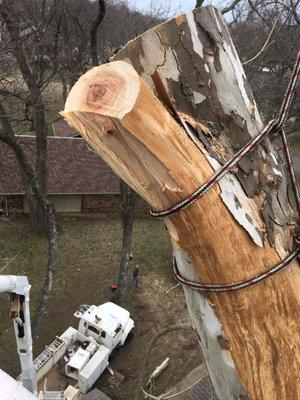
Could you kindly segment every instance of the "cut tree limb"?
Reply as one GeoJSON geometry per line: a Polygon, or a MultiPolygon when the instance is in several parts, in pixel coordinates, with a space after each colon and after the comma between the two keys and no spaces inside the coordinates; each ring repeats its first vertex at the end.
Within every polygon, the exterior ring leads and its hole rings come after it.
{"type": "MultiPolygon", "coordinates": [[[[251,92],[226,26],[218,10],[207,7],[158,26],[128,44],[116,57],[133,63],[134,69],[124,62],[120,61],[92,69],[79,80],[70,92],[63,115],[120,176],[155,209],[167,208],[185,198],[212,176],[215,170],[263,126],[251,92]],[[135,70],[139,73],[171,112],[161,104],[135,70]]],[[[179,269],[186,278],[208,283],[232,283],[252,276],[279,262],[291,248],[294,222],[292,208],[286,195],[287,183],[278,156],[267,140],[212,190],[189,207],[165,220],[172,240],[179,269]]],[[[237,292],[203,295],[185,287],[186,298],[191,318],[196,328],[214,387],[221,400],[245,399],[260,400],[281,400],[300,399],[298,376],[300,368],[300,278],[299,263],[295,260],[288,268],[262,283],[237,292]]]]}

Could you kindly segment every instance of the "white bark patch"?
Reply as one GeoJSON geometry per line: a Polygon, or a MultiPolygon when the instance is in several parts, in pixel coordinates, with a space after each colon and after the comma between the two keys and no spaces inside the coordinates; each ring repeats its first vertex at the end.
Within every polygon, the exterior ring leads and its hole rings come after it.
{"type": "Polygon", "coordinates": [[[281,172],[282,171],[277,170],[279,169],[273,168],[274,173],[278,176],[282,177],[283,176],[281,172]]]}
{"type": "Polygon", "coordinates": [[[210,73],[210,71],[209,67],[205,62],[204,67],[207,73],[210,73]]]}
{"type": "Polygon", "coordinates": [[[199,104],[205,100],[206,98],[207,97],[203,95],[199,92],[193,92],[194,98],[194,100],[195,104],[199,104]]]}
{"type": "Polygon", "coordinates": [[[220,102],[225,113],[229,115],[233,112],[237,114],[246,121],[249,133],[252,137],[256,136],[258,130],[262,129],[263,125],[253,102],[252,106],[245,89],[243,77],[243,69],[240,69],[229,45],[227,44],[224,46],[218,44],[220,62],[222,66],[222,70],[218,72],[216,70],[213,63],[208,60],[207,62],[209,66],[211,75],[216,86],[217,95],[220,102]],[[255,107],[255,120],[250,117],[248,108],[246,106],[250,104],[252,108],[255,107]],[[237,79],[235,66],[239,72],[239,85],[237,79]],[[229,54],[225,51],[225,50],[229,50],[229,54]]]}
{"type": "MultiPolygon", "coordinates": [[[[277,176],[281,177],[283,176],[281,172],[281,171],[274,167],[273,166],[273,171],[277,176]]],[[[271,152],[270,154],[276,166],[277,164],[278,166],[278,161],[274,153],[271,152]]]]}
{"type": "Polygon", "coordinates": [[[199,41],[198,31],[194,17],[194,14],[191,12],[186,14],[186,18],[189,26],[192,40],[193,46],[194,51],[202,58],[203,58],[203,46],[200,40],[199,41]]]}
{"type": "MultiPolygon", "coordinates": [[[[233,360],[231,356],[230,350],[221,348],[220,343],[218,339],[222,336],[222,327],[213,307],[203,294],[187,287],[183,287],[191,320],[196,329],[200,342],[204,358],[215,390],[218,396],[222,400],[230,400],[242,398],[246,398],[246,393],[241,383],[233,360]]],[[[179,271],[186,278],[192,280],[197,280],[195,271],[193,266],[186,255],[181,249],[176,249],[175,255],[179,271]]]]}
{"type": "Polygon", "coordinates": [[[142,40],[143,55],[140,55],[139,60],[144,72],[141,76],[151,89],[154,87],[151,77],[152,74],[157,65],[162,65],[165,60],[164,48],[161,42],[159,37],[154,30],[150,30],[141,36],[142,40]]]}
{"type": "Polygon", "coordinates": [[[166,88],[168,87],[166,79],[171,79],[175,81],[178,81],[180,76],[180,72],[178,68],[178,64],[176,59],[172,50],[172,48],[168,47],[165,51],[165,61],[162,65],[158,65],[158,70],[161,71],[160,77],[163,77],[163,80],[166,88]]]}
{"type": "Polygon", "coordinates": [[[278,165],[278,161],[274,153],[270,153],[271,156],[275,164],[278,165]]]}
{"type": "Polygon", "coordinates": [[[148,85],[154,91],[154,85],[151,76],[156,69],[160,72],[160,76],[166,89],[168,86],[167,79],[171,79],[175,81],[179,81],[180,76],[180,72],[178,68],[178,63],[171,47],[164,47],[162,43],[158,33],[153,30],[151,30],[142,35],[143,56],[140,56],[140,62],[143,69],[142,77],[148,85]]]}
{"type": "MultiPolygon", "coordinates": [[[[219,181],[219,185],[221,192],[221,197],[224,203],[236,220],[248,233],[252,239],[258,246],[262,247],[264,246],[262,238],[259,233],[261,230],[261,224],[259,215],[257,213],[255,204],[252,204],[252,200],[247,197],[238,179],[232,173],[228,173],[219,181]]],[[[221,169],[221,165],[217,160],[213,158],[203,149],[201,149],[212,167],[216,171],[221,169]]]]}
{"type": "Polygon", "coordinates": [[[233,174],[228,174],[220,180],[221,196],[223,201],[231,213],[234,217],[239,223],[246,230],[253,240],[258,246],[263,247],[263,242],[262,238],[259,233],[259,227],[258,220],[253,219],[253,210],[250,206],[250,201],[246,195],[240,183],[233,174]]]}
{"type": "Polygon", "coordinates": [[[213,11],[215,17],[216,23],[219,33],[222,33],[222,28],[218,19],[218,17],[217,17],[215,8],[213,8],[212,7],[213,11]]]}
{"type": "Polygon", "coordinates": [[[240,58],[236,58],[234,54],[233,55],[232,47],[224,41],[223,45],[228,56],[231,62],[235,72],[237,83],[246,106],[248,110],[252,108],[253,106],[250,100],[246,91],[244,81],[244,77],[246,80],[246,77],[243,68],[239,59],[240,58]]]}

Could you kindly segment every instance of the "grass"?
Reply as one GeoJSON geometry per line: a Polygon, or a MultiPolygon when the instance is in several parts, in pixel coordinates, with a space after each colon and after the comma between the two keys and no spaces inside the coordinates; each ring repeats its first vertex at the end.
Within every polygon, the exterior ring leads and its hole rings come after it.
{"type": "MultiPolygon", "coordinates": [[[[116,278],[120,257],[122,228],[120,218],[91,218],[61,217],[58,221],[63,229],[59,239],[59,258],[57,272],[47,314],[38,339],[34,342],[34,354],[39,354],[56,336],[61,334],[68,326],[77,326],[73,314],[80,304],[100,304],[111,299],[110,285],[116,278]]],[[[134,292],[127,306],[136,322],[136,334],[132,342],[119,352],[111,363],[112,367],[124,375],[125,379],[117,389],[111,390],[105,373],[96,385],[110,395],[113,400],[121,399],[132,400],[139,371],[143,361],[145,348],[153,334],[164,327],[174,323],[187,321],[187,312],[183,293],[180,287],[166,295],[165,291],[175,284],[171,271],[171,247],[166,230],[160,221],[148,219],[137,219],[134,226],[133,243],[133,263],[138,263],[141,267],[142,283],[140,288],[134,292]]],[[[32,286],[31,295],[31,311],[33,316],[41,290],[46,269],[47,257],[47,241],[30,233],[28,220],[24,218],[0,220],[0,274],[26,274],[32,286]]],[[[167,370],[158,380],[156,389],[159,394],[176,383],[201,362],[201,357],[194,332],[184,333],[172,333],[160,339],[152,354],[151,362],[147,371],[151,373],[166,357],[170,357],[170,364],[167,370]]],[[[0,366],[13,376],[19,375],[19,366],[11,321],[8,320],[8,296],[2,295],[0,299],[0,366]]]]}
{"type": "Polygon", "coordinates": [[[300,182],[300,133],[298,130],[297,132],[289,135],[288,137],[288,141],[290,145],[292,152],[295,169],[296,175],[296,177],[298,181],[299,184],[300,182]]]}
{"type": "Polygon", "coordinates": [[[292,149],[297,153],[300,154],[300,132],[296,131],[298,132],[289,135],[288,138],[289,144],[290,144],[292,149]]]}

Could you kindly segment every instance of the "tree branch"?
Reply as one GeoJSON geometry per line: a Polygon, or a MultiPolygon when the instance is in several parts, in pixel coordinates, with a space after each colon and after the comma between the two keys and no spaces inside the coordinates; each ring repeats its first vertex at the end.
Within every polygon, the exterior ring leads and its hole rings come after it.
{"type": "Polygon", "coordinates": [[[185,329],[191,329],[191,325],[187,323],[179,323],[177,324],[171,325],[157,332],[151,339],[148,345],[147,349],[142,368],[141,367],[140,373],[138,379],[138,384],[135,395],[135,400],[139,400],[140,396],[140,394],[143,388],[143,384],[145,376],[145,370],[149,362],[150,358],[151,352],[157,340],[162,336],[174,331],[179,331],[185,329]]]}
{"type": "Polygon", "coordinates": [[[202,5],[204,1],[205,0],[197,0],[196,3],[195,8],[200,8],[202,5]]]}
{"type": "Polygon", "coordinates": [[[275,20],[267,39],[261,49],[255,56],[248,60],[243,63],[243,65],[249,64],[259,57],[262,53],[274,43],[274,39],[272,42],[270,42],[271,38],[276,26],[281,13],[279,13],[275,20]]]}
{"type": "Polygon", "coordinates": [[[37,88],[37,83],[29,67],[28,61],[21,45],[20,46],[21,40],[19,30],[15,20],[12,16],[10,12],[11,6],[11,2],[7,0],[4,0],[0,9],[0,14],[4,21],[9,34],[11,39],[12,50],[14,55],[16,59],[24,80],[31,91],[35,91],[37,88]]]}
{"type": "Polygon", "coordinates": [[[0,139],[4,142],[13,150],[18,162],[21,175],[25,181],[27,187],[26,191],[32,191],[34,196],[40,201],[42,206],[46,211],[48,226],[49,249],[48,264],[48,270],[39,304],[33,322],[33,337],[37,337],[38,332],[42,322],[42,320],[46,312],[46,309],[53,284],[53,280],[57,262],[57,236],[53,205],[45,200],[40,188],[39,182],[33,169],[27,158],[22,146],[18,142],[14,134],[3,104],[0,101],[0,121],[3,129],[0,133],[0,139]]]}
{"type": "Polygon", "coordinates": [[[7,0],[4,0],[1,8],[0,9],[0,13],[6,25],[6,27],[10,36],[13,53],[23,78],[31,93],[32,100],[32,104],[34,108],[35,127],[36,135],[36,166],[37,178],[39,181],[40,195],[46,196],[47,182],[47,136],[45,118],[45,111],[37,76],[36,78],[31,70],[22,45],[18,24],[12,14],[11,7],[11,2],[7,0]]]}
{"type": "MultiPolygon", "coordinates": [[[[293,10],[291,10],[286,18],[283,22],[279,29],[276,33],[273,38],[273,42],[274,42],[281,32],[289,19],[292,15],[293,10]]],[[[269,46],[263,54],[256,66],[256,69],[258,69],[265,57],[269,50],[271,46],[269,46]]],[[[248,79],[250,82],[255,74],[255,70],[249,78],[248,79]]],[[[295,10],[298,4],[299,4],[300,0],[297,0],[296,4],[295,5],[295,10]]],[[[251,0],[247,0],[249,1],[251,0]]]]}
{"type": "Polygon", "coordinates": [[[105,0],[98,0],[98,12],[97,16],[92,25],[90,31],[90,49],[92,61],[93,65],[95,66],[99,65],[99,61],[97,47],[97,34],[98,28],[100,25],[105,15],[106,8],[105,7],[105,0]]]}
{"type": "Polygon", "coordinates": [[[224,7],[221,11],[222,14],[225,14],[229,12],[230,11],[234,10],[234,9],[238,3],[240,3],[241,0],[234,0],[233,2],[226,7],[224,7]]]}

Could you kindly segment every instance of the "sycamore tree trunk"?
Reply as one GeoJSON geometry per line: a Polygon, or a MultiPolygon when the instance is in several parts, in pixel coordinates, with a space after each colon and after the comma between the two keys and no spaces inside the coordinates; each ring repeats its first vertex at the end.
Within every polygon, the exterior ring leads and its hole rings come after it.
{"type": "MultiPolygon", "coordinates": [[[[70,93],[63,114],[110,166],[155,209],[165,208],[185,198],[212,176],[217,169],[263,127],[249,86],[226,25],[218,10],[212,7],[206,7],[189,14],[183,15],[152,29],[129,43],[116,57],[127,62],[118,61],[91,70],[78,81],[70,93]]],[[[230,283],[245,279],[265,270],[282,260],[291,249],[295,222],[285,174],[280,157],[269,141],[265,141],[233,171],[227,175],[209,192],[190,206],[164,221],[170,234],[180,272],[187,278],[205,283],[230,283]]],[[[196,329],[215,390],[221,400],[245,399],[258,400],[300,400],[300,387],[298,378],[300,367],[300,273],[298,261],[293,261],[288,268],[259,284],[237,292],[201,294],[188,288],[184,288],[189,312],[196,329]]]]}

